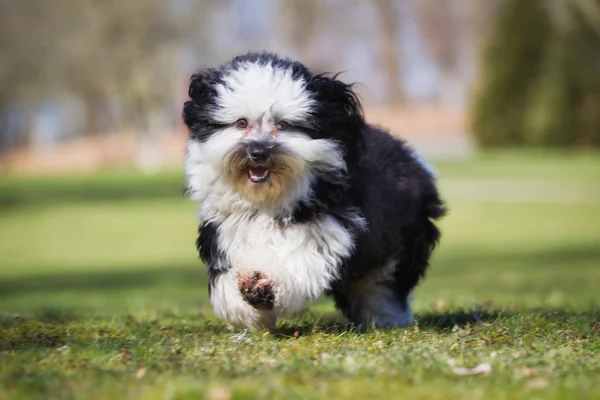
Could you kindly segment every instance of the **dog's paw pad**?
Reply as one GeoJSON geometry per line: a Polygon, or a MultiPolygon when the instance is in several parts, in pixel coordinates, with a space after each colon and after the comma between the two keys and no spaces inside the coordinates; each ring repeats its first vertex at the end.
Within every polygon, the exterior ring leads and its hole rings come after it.
{"type": "Polygon", "coordinates": [[[253,274],[242,278],[239,281],[239,288],[243,298],[246,301],[254,307],[260,309],[272,310],[275,302],[275,291],[273,282],[265,277],[261,272],[254,272],[253,274]]]}

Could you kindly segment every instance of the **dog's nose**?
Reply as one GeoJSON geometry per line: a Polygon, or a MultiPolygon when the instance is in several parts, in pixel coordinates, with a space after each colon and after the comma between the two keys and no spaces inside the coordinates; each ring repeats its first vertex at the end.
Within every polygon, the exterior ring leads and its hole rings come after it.
{"type": "Polygon", "coordinates": [[[249,149],[249,153],[248,151],[250,157],[253,162],[262,162],[266,161],[269,155],[269,152],[267,148],[263,147],[260,147],[256,146],[258,147],[253,147],[249,149]]]}

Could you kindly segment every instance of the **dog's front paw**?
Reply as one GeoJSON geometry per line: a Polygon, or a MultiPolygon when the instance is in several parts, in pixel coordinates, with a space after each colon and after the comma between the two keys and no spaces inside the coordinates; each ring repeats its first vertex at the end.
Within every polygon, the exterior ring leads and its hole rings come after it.
{"type": "Polygon", "coordinates": [[[257,271],[256,270],[253,274],[241,277],[238,282],[240,291],[244,300],[251,304],[254,308],[259,309],[272,310],[275,302],[275,293],[274,284],[271,280],[267,279],[265,275],[257,271]]]}

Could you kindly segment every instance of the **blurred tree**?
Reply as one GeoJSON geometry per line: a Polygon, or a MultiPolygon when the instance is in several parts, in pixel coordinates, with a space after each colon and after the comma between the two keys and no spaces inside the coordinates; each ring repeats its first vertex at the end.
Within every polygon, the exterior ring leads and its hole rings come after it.
{"type": "Polygon", "coordinates": [[[532,84],[541,73],[543,53],[551,30],[551,26],[545,5],[546,0],[505,0],[496,15],[490,36],[483,52],[481,70],[474,98],[472,113],[472,128],[478,142],[484,146],[518,145],[524,143],[523,130],[527,107],[532,95],[532,84]]]}
{"type": "Polygon", "coordinates": [[[423,22],[423,31],[428,46],[428,50],[442,71],[454,68],[456,63],[458,42],[457,33],[457,26],[461,21],[449,17],[452,13],[453,9],[452,4],[456,0],[449,0],[442,2],[434,0],[422,0],[418,3],[420,17],[423,22]]]}
{"type": "Polygon", "coordinates": [[[26,1],[0,1],[0,46],[2,50],[0,61],[0,112],[16,105],[25,110],[35,110],[43,102],[63,97],[78,98],[86,108],[84,134],[97,134],[119,126],[128,126],[139,132],[146,131],[153,114],[171,112],[168,103],[174,96],[174,81],[180,74],[179,56],[185,46],[191,44],[183,39],[197,37],[196,33],[204,29],[203,21],[210,18],[212,9],[227,3],[207,0],[52,0],[30,0],[26,1]]]}
{"type": "Polygon", "coordinates": [[[535,145],[569,146],[574,145],[600,145],[600,27],[596,19],[600,10],[600,2],[586,0],[580,1],[554,0],[550,4],[550,14],[554,23],[554,29],[546,50],[542,73],[535,86],[535,94],[532,100],[524,132],[528,143],[535,145]]]}
{"type": "MultiPolygon", "coordinates": [[[[51,86],[56,86],[56,82],[51,81],[46,84],[52,72],[45,61],[51,58],[54,52],[51,41],[43,39],[56,36],[58,27],[46,24],[46,15],[51,14],[53,8],[50,2],[39,0],[32,0],[28,2],[20,1],[0,1],[0,47],[2,54],[0,58],[0,111],[0,117],[9,110],[17,114],[21,127],[16,143],[27,143],[27,133],[31,124],[33,111],[43,102],[49,91],[51,86]]],[[[0,132],[3,137],[5,132],[0,132]]],[[[3,142],[14,142],[4,140],[3,142]]]]}
{"type": "Polygon", "coordinates": [[[526,119],[522,129],[522,135],[526,143],[534,145],[567,145],[573,142],[575,134],[571,129],[576,122],[573,113],[568,110],[575,100],[576,94],[573,87],[574,60],[570,60],[569,47],[576,44],[568,44],[568,31],[572,28],[573,22],[570,17],[568,7],[567,0],[550,0],[547,5],[548,13],[553,23],[553,28],[547,42],[545,54],[543,54],[542,69],[539,77],[533,84],[533,92],[529,107],[525,109],[526,119]]]}
{"type": "Polygon", "coordinates": [[[400,54],[397,38],[398,32],[398,18],[397,11],[395,7],[396,2],[393,0],[374,0],[373,4],[375,5],[380,22],[379,29],[379,46],[380,62],[387,81],[386,87],[388,92],[388,102],[393,105],[403,104],[405,99],[402,83],[402,76],[400,54]]]}
{"type": "Polygon", "coordinates": [[[286,0],[277,2],[278,10],[278,19],[281,31],[284,33],[284,41],[297,52],[298,58],[308,65],[314,68],[315,60],[315,55],[311,50],[314,46],[314,42],[317,36],[324,12],[325,4],[319,0],[286,0]]]}
{"type": "Polygon", "coordinates": [[[600,145],[600,18],[600,0],[533,0],[526,2],[515,0],[505,0],[497,18],[494,32],[483,55],[483,69],[473,108],[473,130],[480,144],[487,146],[510,145],[547,145],[551,146],[600,145]]]}

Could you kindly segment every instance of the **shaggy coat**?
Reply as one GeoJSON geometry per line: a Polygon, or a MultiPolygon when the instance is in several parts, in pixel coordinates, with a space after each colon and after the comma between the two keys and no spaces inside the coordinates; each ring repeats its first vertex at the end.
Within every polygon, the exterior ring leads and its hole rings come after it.
{"type": "Polygon", "coordinates": [[[192,199],[198,201],[199,235],[196,246],[208,270],[210,298],[216,314],[229,323],[250,328],[274,328],[277,315],[302,311],[308,302],[325,294],[332,296],[337,306],[350,322],[363,326],[392,327],[405,326],[413,322],[408,296],[426,272],[430,256],[441,235],[433,222],[445,214],[445,209],[437,190],[434,172],[406,143],[365,122],[360,105],[351,85],[339,81],[335,75],[313,75],[303,64],[269,53],[249,53],[215,69],[202,70],[191,78],[188,101],[184,105],[183,118],[190,131],[186,161],[187,188],[192,199]]]}

